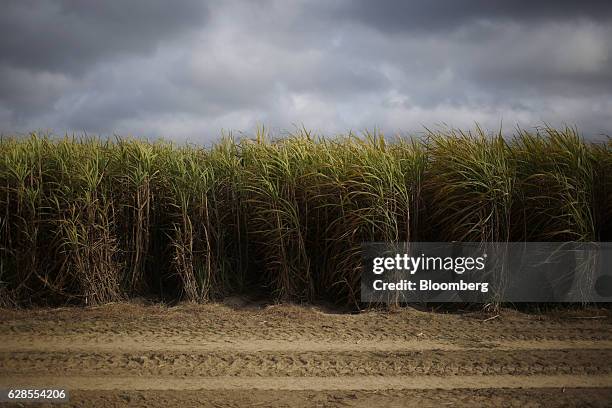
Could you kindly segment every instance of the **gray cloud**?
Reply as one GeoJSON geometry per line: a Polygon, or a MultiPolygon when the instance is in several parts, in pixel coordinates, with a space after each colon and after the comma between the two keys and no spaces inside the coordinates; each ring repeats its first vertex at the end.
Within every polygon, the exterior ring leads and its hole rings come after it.
{"type": "Polygon", "coordinates": [[[418,1],[386,0],[379,1],[355,0],[348,4],[344,3],[335,8],[334,15],[338,18],[354,20],[385,32],[422,31],[426,33],[435,30],[450,30],[479,21],[514,21],[531,24],[536,23],[556,22],[583,19],[601,21],[609,20],[612,15],[612,4],[608,1],[589,1],[561,0],[552,1],[510,0],[462,0],[452,1],[440,0],[418,1]]]}
{"type": "Polygon", "coordinates": [[[0,19],[0,122],[3,132],[42,129],[108,134],[130,134],[206,142],[219,136],[221,129],[251,132],[258,123],[283,131],[302,124],[328,134],[377,126],[386,132],[417,131],[443,123],[459,127],[471,127],[476,121],[494,130],[503,121],[505,127],[540,125],[544,123],[577,125],[586,135],[611,134],[612,90],[612,14],[607,2],[593,2],[580,6],[578,2],[467,1],[457,2],[273,1],[204,3],[199,1],[167,2],[138,1],[78,2],[8,2],[0,19]]]}
{"type": "Polygon", "coordinates": [[[89,1],[69,0],[42,2],[34,0],[10,0],[3,2],[0,18],[0,60],[13,66],[39,70],[65,72],[80,72],[103,59],[112,59],[129,53],[144,54],[153,51],[160,41],[170,40],[175,36],[203,23],[207,10],[199,0],[171,2],[160,0],[99,1],[89,1]]]}

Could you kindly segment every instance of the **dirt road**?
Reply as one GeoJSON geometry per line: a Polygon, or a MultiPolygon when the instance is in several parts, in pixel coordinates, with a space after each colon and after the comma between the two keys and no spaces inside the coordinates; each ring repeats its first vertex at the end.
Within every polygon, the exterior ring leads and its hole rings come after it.
{"type": "Polygon", "coordinates": [[[408,309],[397,312],[371,311],[354,315],[329,313],[315,307],[243,305],[237,308],[224,305],[185,305],[171,308],[122,304],[94,308],[23,311],[0,310],[0,387],[62,387],[69,390],[71,406],[310,406],[532,406],[612,406],[612,318],[608,311],[595,309],[538,315],[504,311],[498,316],[479,313],[442,314],[408,309]]]}

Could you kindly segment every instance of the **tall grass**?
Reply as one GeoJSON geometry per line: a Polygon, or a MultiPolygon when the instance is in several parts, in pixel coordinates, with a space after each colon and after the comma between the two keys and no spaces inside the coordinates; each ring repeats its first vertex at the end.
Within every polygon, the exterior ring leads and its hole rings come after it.
{"type": "Polygon", "coordinates": [[[586,144],[582,141],[575,130],[569,128],[562,131],[547,127],[544,134],[523,132],[516,138],[514,151],[518,175],[521,185],[519,190],[521,195],[519,208],[522,212],[523,234],[528,240],[543,241],[592,241],[600,239],[598,232],[603,225],[595,225],[598,209],[605,201],[597,202],[596,194],[605,178],[601,167],[598,175],[597,167],[603,163],[610,154],[610,148],[603,152],[604,145],[594,146],[586,144]],[[597,153],[601,149],[599,164],[597,153]]]}
{"type": "Polygon", "coordinates": [[[517,131],[513,138],[486,134],[478,127],[472,132],[430,132],[424,139],[387,139],[377,132],[322,139],[305,130],[275,141],[262,128],[253,140],[225,138],[210,149],[160,142],[150,143],[137,140],[59,139],[31,135],[28,139],[7,138],[0,140],[0,303],[5,304],[96,304],[138,296],[203,302],[234,293],[257,290],[276,299],[306,301],[325,298],[344,304],[358,304],[362,241],[588,241],[612,239],[612,142],[594,144],[583,141],[574,129],[544,129],[538,132],[517,131]]]}
{"type": "Polygon", "coordinates": [[[451,131],[447,134],[430,134],[431,165],[426,176],[425,186],[432,209],[431,217],[435,224],[437,232],[433,238],[448,241],[501,242],[510,241],[513,237],[513,228],[516,222],[512,213],[515,202],[517,175],[516,163],[512,157],[512,148],[500,133],[492,137],[487,137],[481,129],[477,128],[475,134],[458,131],[451,131]]]}

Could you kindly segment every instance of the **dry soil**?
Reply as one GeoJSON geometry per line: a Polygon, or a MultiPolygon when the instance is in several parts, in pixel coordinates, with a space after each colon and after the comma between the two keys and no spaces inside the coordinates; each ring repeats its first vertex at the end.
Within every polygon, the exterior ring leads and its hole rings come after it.
{"type": "Polygon", "coordinates": [[[397,311],[369,311],[357,314],[341,314],[320,308],[286,305],[237,304],[185,305],[171,307],[118,304],[100,307],[29,310],[0,310],[0,388],[40,388],[61,387],[69,390],[71,406],[150,406],[171,407],[194,406],[345,406],[350,407],[427,406],[612,406],[612,317],[607,309],[593,309],[530,314],[507,310],[492,314],[480,312],[442,313],[408,308],[397,311]]]}

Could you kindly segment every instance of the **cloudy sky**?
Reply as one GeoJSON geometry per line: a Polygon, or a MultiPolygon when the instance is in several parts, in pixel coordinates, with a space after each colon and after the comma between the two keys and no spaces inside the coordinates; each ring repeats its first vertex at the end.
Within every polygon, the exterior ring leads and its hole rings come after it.
{"type": "Polygon", "coordinates": [[[155,0],[59,1],[4,0],[0,17],[0,133],[47,130],[108,135],[117,134],[206,142],[219,137],[221,129],[250,133],[261,123],[279,133],[303,125],[325,135],[376,127],[388,134],[420,132],[424,126],[472,127],[476,121],[489,129],[538,126],[544,123],[577,126],[585,136],[612,135],[612,2],[491,0],[458,1],[373,1],[367,0],[273,1],[161,1],[155,0]]]}

